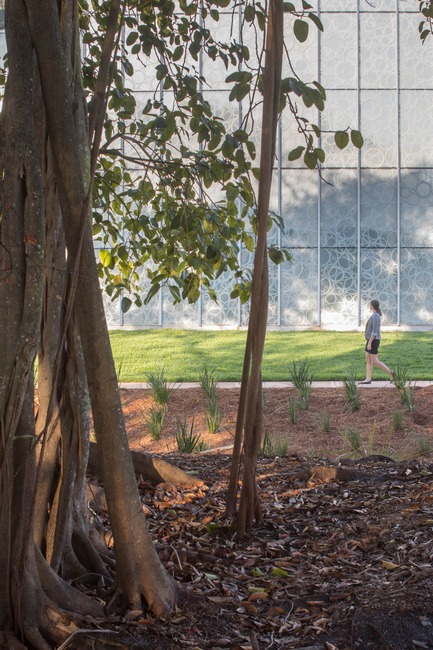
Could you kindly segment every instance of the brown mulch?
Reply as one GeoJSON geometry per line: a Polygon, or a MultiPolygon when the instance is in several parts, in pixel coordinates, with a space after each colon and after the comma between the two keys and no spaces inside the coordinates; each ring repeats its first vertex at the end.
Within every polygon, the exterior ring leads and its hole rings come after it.
{"type": "Polygon", "coordinates": [[[238,393],[236,389],[219,389],[220,403],[225,416],[222,433],[211,435],[205,431],[205,402],[198,389],[177,390],[171,395],[163,437],[152,442],[143,424],[145,410],[152,403],[149,391],[122,391],[131,447],[156,454],[206,481],[204,487],[182,489],[168,484],[154,485],[138,480],[149,525],[165,565],[183,587],[189,598],[169,621],[159,621],[147,613],[135,613],[132,621],[118,620],[113,627],[119,629],[118,646],[165,650],[181,648],[223,650],[274,650],[287,647],[307,650],[413,650],[433,647],[433,541],[433,462],[428,455],[433,439],[433,387],[415,389],[415,413],[404,410],[395,388],[362,388],[360,411],[352,413],[347,409],[343,389],[313,389],[309,411],[299,411],[296,423],[290,421],[287,389],[267,389],[264,400],[266,430],[273,441],[288,437],[288,455],[283,457],[260,456],[257,476],[263,517],[249,540],[237,541],[235,526],[224,517],[230,450],[220,448],[231,445],[238,393]],[[219,451],[189,455],[176,453],[173,441],[176,418],[193,417],[206,443],[219,451]],[[358,429],[363,445],[355,455],[342,434],[350,428],[358,429]],[[395,431],[396,411],[403,413],[401,430],[395,431]],[[324,414],[330,417],[330,431],[323,432],[324,414]]]}

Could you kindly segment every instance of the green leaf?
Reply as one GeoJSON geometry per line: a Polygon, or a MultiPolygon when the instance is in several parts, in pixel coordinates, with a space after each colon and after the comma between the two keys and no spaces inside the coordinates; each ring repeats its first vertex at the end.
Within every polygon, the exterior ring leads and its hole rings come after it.
{"type": "Polygon", "coordinates": [[[309,30],[309,26],[307,22],[300,19],[296,19],[294,23],[294,34],[298,41],[302,43],[306,41],[308,37],[309,30]]]}
{"type": "Polygon", "coordinates": [[[109,267],[112,261],[111,251],[103,249],[99,251],[99,257],[103,266],[105,267],[109,267]]]}
{"type": "Polygon", "coordinates": [[[351,133],[351,137],[352,143],[356,148],[360,148],[362,147],[364,142],[362,134],[357,130],[352,130],[351,133]]]}
{"type": "Polygon", "coordinates": [[[299,146],[289,152],[288,159],[289,161],[293,161],[299,159],[302,155],[305,149],[305,147],[303,146],[299,146]]]}
{"type": "Polygon", "coordinates": [[[323,32],[323,25],[320,19],[317,15],[313,13],[310,13],[309,12],[308,17],[316,26],[319,30],[323,32]]]}
{"type": "Polygon", "coordinates": [[[349,134],[345,131],[337,131],[334,136],[334,139],[336,144],[338,148],[342,150],[343,149],[348,145],[349,141],[349,134]]]}
{"type": "Polygon", "coordinates": [[[255,17],[255,9],[253,5],[252,4],[248,4],[245,8],[244,13],[244,18],[246,22],[253,22],[255,17]]]}
{"type": "Polygon", "coordinates": [[[323,149],[319,148],[315,148],[314,151],[314,153],[318,161],[319,161],[323,164],[325,160],[325,153],[323,149]]]}
{"type": "Polygon", "coordinates": [[[284,260],[284,256],[281,250],[276,248],[269,247],[268,252],[269,257],[274,264],[277,265],[281,264],[284,260]]]}
{"type": "Polygon", "coordinates": [[[288,572],[278,567],[272,567],[271,571],[272,575],[287,577],[289,576],[288,572]]]}
{"type": "Polygon", "coordinates": [[[131,299],[127,297],[123,297],[121,301],[121,311],[122,313],[126,313],[130,308],[132,305],[132,301],[131,299]]]}
{"type": "Polygon", "coordinates": [[[307,151],[304,156],[304,162],[306,166],[310,169],[315,169],[317,165],[317,161],[316,157],[313,152],[307,151]]]}
{"type": "Polygon", "coordinates": [[[263,575],[263,573],[261,569],[255,567],[250,570],[250,574],[255,577],[259,577],[263,575]]]}

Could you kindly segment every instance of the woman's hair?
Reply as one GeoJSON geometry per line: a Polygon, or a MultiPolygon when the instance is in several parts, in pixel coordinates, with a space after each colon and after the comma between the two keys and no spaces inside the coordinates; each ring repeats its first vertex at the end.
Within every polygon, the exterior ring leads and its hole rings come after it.
{"type": "Polygon", "coordinates": [[[382,313],[379,307],[379,301],[377,300],[371,300],[371,305],[375,311],[375,312],[379,313],[380,316],[382,316],[382,313]]]}

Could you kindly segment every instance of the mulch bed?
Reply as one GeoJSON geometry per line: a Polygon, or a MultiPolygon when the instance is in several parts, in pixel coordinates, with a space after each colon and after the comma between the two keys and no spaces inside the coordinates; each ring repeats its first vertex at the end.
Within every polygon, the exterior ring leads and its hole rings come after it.
{"type": "Polygon", "coordinates": [[[166,483],[153,487],[142,480],[139,485],[150,528],[165,564],[184,588],[188,598],[171,620],[161,621],[146,613],[134,613],[131,619],[112,619],[108,627],[118,631],[112,646],[166,650],[180,648],[223,650],[259,650],[285,648],[316,650],[412,650],[418,648],[433,648],[433,608],[431,596],[433,590],[432,543],[433,519],[432,465],[429,459],[407,460],[400,462],[378,455],[356,461],[346,458],[341,463],[293,454],[283,458],[260,457],[258,469],[258,480],[263,516],[250,539],[238,543],[232,524],[224,519],[226,490],[230,456],[222,453],[183,455],[170,453],[163,458],[205,480],[205,487],[182,490],[166,483]]]}

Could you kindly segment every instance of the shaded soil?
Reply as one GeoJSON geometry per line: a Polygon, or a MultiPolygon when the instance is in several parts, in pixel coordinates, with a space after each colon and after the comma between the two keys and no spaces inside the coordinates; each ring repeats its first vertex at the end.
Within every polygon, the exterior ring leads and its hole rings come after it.
{"type": "MultiPolygon", "coordinates": [[[[133,447],[151,451],[205,481],[206,486],[184,489],[166,483],[154,486],[138,478],[143,505],[162,560],[182,586],[188,599],[169,621],[158,621],[147,612],[131,612],[129,618],[110,618],[102,626],[113,631],[112,643],[106,635],[97,643],[93,634],[89,647],[214,650],[258,650],[288,648],[311,650],[412,650],[433,647],[433,519],[432,460],[420,456],[419,440],[425,440],[421,449],[426,453],[433,438],[432,388],[416,389],[414,414],[403,412],[396,389],[363,389],[360,411],[351,414],[346,407],[343,389],[314,389],[309,411],[299,411],[297,423],[290,422],[287,391],[272,388],[265,396],[266,429],[271,437],[286,436],[290,443],[287,457],[260,456],[257,475],[263,516],[251,539],[237,542],[235,526],[224,518],[227,478],[231,458],[228,450],[199,454],[180,454],[173,451],[173,435],[176,417],[194,417],[204,440],[215,449],[231,444],[236,407],[237,390],[219,391],[224,417],[223,433],[211,435],[205,431],[203,411],[206,405],[197,389],[175,390],[169,404],[166,425],[161,440],[152,442],[143,425],[143,410],[152,403],[147,391],[123,391],[128,430],[133,447]],[[356,426],[363,440],[356,460],[340,431],[356,426]],[[392,425],[397,410],[403,413],[402,429],[396,432],[392,425]],[[332,423],[327,433],[319,423],[325,412],[332,423]]],[[[88,647],[83,636],[78,647],[88,647]]]]}

